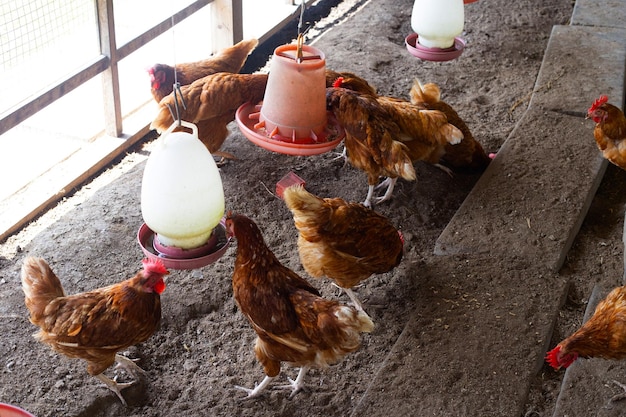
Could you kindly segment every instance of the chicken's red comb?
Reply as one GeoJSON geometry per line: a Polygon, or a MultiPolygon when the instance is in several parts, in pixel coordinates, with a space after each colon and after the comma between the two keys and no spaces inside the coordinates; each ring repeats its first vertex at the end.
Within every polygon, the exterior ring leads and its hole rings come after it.
{"type": "Polygon", "coordinates": [[[588,111],[590,113],[594,111],[600,106],[608,102],[608,96],[604,95],[602,95],[597,99],[596,99],[588,111]]]}
{"type": "Polygon", "coordinates": [[[404,245],[405,244],[405,240],[403,235],[401,231],[399,230],[397,231],[402,244],[404,245]]]}
{"type": "Polygon", "coordinates": [[[142,261],[143,267],[145,272],[149,274],[152,273],[163,275],[169,274],[169,272],[166,268],[161,260],[153,258],[147,258],[142,261]]]}
{"type": "Polygon", "coordinates": [[[342,86],[344,79],[343,77],[338,77],[334,82],[332,86],[335,88],[338,88],[342,87],[342,86]]]}
{"type": "Polygon", "coordinates": [[[546,354],[545,359],[548,364],[556,370],[560,369],[561,367],[560,360],[559,362],[558,356],[561,349],[561,348],[558,344],[557,346],[546,354]]]}

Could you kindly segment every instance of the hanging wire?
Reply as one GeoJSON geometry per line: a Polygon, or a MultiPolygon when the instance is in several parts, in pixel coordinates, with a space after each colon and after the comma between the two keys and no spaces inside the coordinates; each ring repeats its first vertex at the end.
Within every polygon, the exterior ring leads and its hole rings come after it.
{"type": "Polygon", "coordinates": [[[181,126],[182,125],[182,121],[180,113],[179,102],[185,110],[187,109],[182,94],[181,90],[181,86],[177,79],[176,62],[176,50],[175,46],[176,40],[174,26],[175,28],[174,14],[172,14],[171,19],[171,25],[173,44],[173,49],[174,57],[173,61],[174,75],[174,81],[173,88],[174,98],[175,114],[169,104],[167,106],[174,121],[178,121],[178,125],[181,126]]]}

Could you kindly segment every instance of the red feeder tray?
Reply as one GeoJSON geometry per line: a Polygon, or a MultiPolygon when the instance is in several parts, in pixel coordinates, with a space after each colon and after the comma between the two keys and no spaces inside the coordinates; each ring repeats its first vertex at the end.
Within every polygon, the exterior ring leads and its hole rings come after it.
{"type": "Polygon", "coordinates": [[[216,227],[208,243],[197,249],[186,250],[174,248],[169,248],[166,250],[159,244],[155,232],[150,229],[145,223],[141,225],[137,235],[137,239],[145,256],[150,259],[158,259],[162,261],[165,267],[172,269],[185,270],[195,269],[203,267],[213,263],[223,256],[230,244],[232,237],[227,235],[225,227],[224,219],[223,219],[216,227]]]}
{"type": "Polygon", "coordinates": [[[270,138],[264,127],[254,127],[258,122],[258,116],[260,105],[249,103],[244,103],[236,112],[236,120],[239,127],[245,137],[255,144],[265,149],[275,152],[290,155],[303,156],[318,155],[329,151],[335,148],[345,136],[345,132],[332,113],[327,112],[327,125],[322,133],[316,137],[294,139],[285,137],[277,134],[270,138]]]}
{"type": "Polygon", "coordinates": [[[412,33],[406,37],[405,42],[407,50],[413,55],[421,59],[429,61],[440,62],[452,60],[457,58],[461,55],[465,45],[465,41],[459,37],[455,37],[454,46],[445,49],[437,48],[428,48],[419,44],[418,39],[418,33],[412,33]]]}

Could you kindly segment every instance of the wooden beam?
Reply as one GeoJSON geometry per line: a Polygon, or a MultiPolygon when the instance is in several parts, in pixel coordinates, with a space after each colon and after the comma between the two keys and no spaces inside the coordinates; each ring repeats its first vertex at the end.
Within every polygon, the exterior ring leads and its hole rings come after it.
{"type": "Polygon", "coordinates": [[[23,202],[11,200],[19,200],[19,196],[15,195],[1,202],[0,207],[15,205],[26,211],[20,213],[18,218],[12,219],[3,217],[0,223],[0,244],[9,237],[23,228],[61,200],[98,174],[102,170],[111,165],[112,162],[127,152],[128,149],[148,136],[154,134],[147,125],[133,135],[126,138],[120,145],[113,149],[107,154],[101,156],[99,160],[87,169],[80,175],[76,177],[62,178],[69,181],[56,188],[57,191],[52,190],[50,194],[45,196],[34,205],[25,207],[23,202]]]}
{"type": "Polygon", "coordinates": [[[243,39],[243,23],[242,0],[214,0],[211,6],[211,25],[212,31],[211,35],[212,53],[216,53],[235,44],[243,39]]]}
{"type": "Polygon", "coordinates": [[[0,134],[4,133],[10,129],[28,118],[97,75],[107,69],[109,62],[109,58],[105,56],[98,56],[85,66],[77,70],[72,74],[63,79],[60,83],[45,90],[34,99],[14,107],[3,113],[0,117],[0,134]]]}
{"type": "MultiPolygon", "coordinates": [[[[102,55],[93,59],[85,65],[61,80],[58,84],[45,89],[32,100],[19,104],[0,114],[0,135],[4,133],[46,107],[73,90],[106,70],[110,62],[108,56],[102,55]]],[[[150,41],[168,30],[172,27],[172,21],[177,24],[212,2],[212,0],[197,0],[171,17],[164,20],[136,38],[119,48],[116,56],[117,62],[126,57],[150,41]]],[[[232,0],[240,4],[242,0],[232,0]]]]}
{"type": "MultiPolygon", "coordinates": [[[[173,22],[174,26],[212,2],[214,0],[196,0],[196,1],[172,16],[164,20],[137,37],[126,43],[118,49],[118,60],[121,60],[149,42],[172,28],[172,20],[173,22]]],[[[240,2],[242,0],[234,0],[240,2]]]]}
{"type": "Polygon", "coordinates": [[[110,136],[119,137],[123,130],[122,120],[121,101],[119,82],[118,60],[116,42],[114,17],[113,0],[97,0],[98,27],[101,53],[109,58],[109,65],[102,75],[102,80],[103,98],[105,122],[105,132],[110,136]]]}

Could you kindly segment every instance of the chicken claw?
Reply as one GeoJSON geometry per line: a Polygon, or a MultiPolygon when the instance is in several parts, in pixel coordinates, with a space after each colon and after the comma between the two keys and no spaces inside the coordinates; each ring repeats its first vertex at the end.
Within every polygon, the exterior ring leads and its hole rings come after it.
{"type": "Polygon", "coordinates": [[[355,306],[356,309],[365,313],[365,312],[360,301],[352,289],[348,288],[343,288],[344,291],[348,296],[351,300],[355,306]]]}
{"type": "Polygon", "coordinates": [[[383,196],[375,198],[374,200],[377,204],[391,199],[392,194],[396,183],[398,178],[390,178],[388,177],[376,186],[370,184],[368,188],[368,193],[365,200],[362,204],[366,207],[371,208],[373,195],[375,190],[385,187],[387,187],[385,192],[383,196]]]}
{"type": "Polygon", "coordinates": [[[291,399],[299,392],[304,388],[304,384],[303,380],[309,368],[304,366],[300,368],[298,375],[295,380],[288,378],[290,385],[285,385],[277,387],[283,389],[291,389],[292,391],[289,397],[291,399]]]}
{"type": "Polygon", "coordinates": [[[139,367],[135,362],[140,359],[131,359],[119,354],[116,354],[115,358],[117,362],[116,369],[120,368],[124,370],[135,378],[139,378],[147,375],[146,371],[139,367]]]}
{"type": "Polygon", "coordinates": [[[266,376],[261,382],[260,384],[256,385],[254,389],[252,389],[236,385],[235,384],[235,388],[244,391],[249,395],[243,399],[250,399],[257,398],[265,389],[275,377],[266,376]]]}
{"type": "Polygon", "coordinates": [[[369,184],[368,191],[365,201],[362,204],[366,207],[371,208],[372,205],[371,202],[373,195],[374,190],[374,186],[369,184]]]}
{"type": "Polygon", "coordinates": [[[333,160],[343,159],[344,162],[343,167],[348,163],[347,150],[347,149],[344,145],[344,148],[342,152],[340,153],[335,152],[334,154],[337,155],[331,160],[335,161],[333,160]]]}
{"type": "Polygon", "coordinates": [[[616,402],[621,400],[626,399],[626,384],[624,384],[618,381],[614,380],[613,379],[613,383],[619,386],[625,392],[623,392],[614,396],[610,398],[609,403],[616,402]]]}
{"type": "Polygon", "coordinates": [[[437,163],[433,165],[440,169],[446,173],[452,178],[454,178],[454,176],[453,171],[449,168],[441,164],[437,163]]]}
{"type": "Polygon", "coordinates": [[[381,188],[385,186],[387,187],[385,193],[382,197],[378,197],[376,200],[377,204],[387,200],[391,199],[394,188],[397,181],[397,178],[392,178],[388,177],[375,187],[375,189],[381,188]]]}
{"type": "Polygon", "coordinates": [[[102,374],[95,375],[100,381],[104,383],[104,385],[116,394],[125,407],[127,404],[121,393],[121,390],[132,386],[135,382],[125,383],[118,383],[114,380],[109,378],[102,374]]]}

